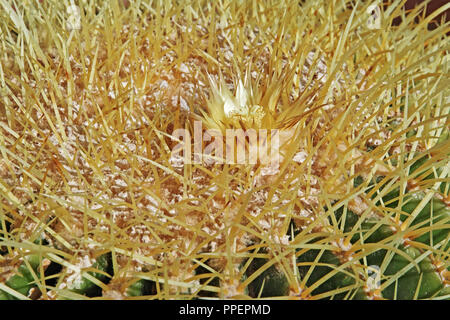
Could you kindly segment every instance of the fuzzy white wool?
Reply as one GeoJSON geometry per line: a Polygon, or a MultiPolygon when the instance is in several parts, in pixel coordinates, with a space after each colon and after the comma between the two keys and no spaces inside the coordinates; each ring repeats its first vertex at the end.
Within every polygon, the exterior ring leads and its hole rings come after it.
{"type": "Polygon", "coordinates": [[[302,151],[297,153],[294,155],[293,161],[299,163],[303,163],[306,159],[308,155],[306,152],[302,151]]]}

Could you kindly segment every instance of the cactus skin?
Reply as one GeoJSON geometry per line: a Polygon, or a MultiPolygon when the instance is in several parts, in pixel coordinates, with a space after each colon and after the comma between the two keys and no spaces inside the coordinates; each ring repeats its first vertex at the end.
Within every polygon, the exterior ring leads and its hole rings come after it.
{"type": "MultiPolygon", "coordinates": [[[[402,255],[395,253],[381,275],[387,279],[406,268],[410,268],[399,279],[382,290],[380,298],[407,300],[416,298],[423,299],[448,295],[448,289],[429,257],[421,260],[418,264],[419,271],[415,266],[411,267],[411,260],[416,259],[424,252],[414,247],[401,245],[397,248],[404,253],[409,259],[402,255]]],[[[449,237],[450,229],[448,222],[450,218],[450,209],[442,200],[433,199],[426,204],[413,221],[411,225],[418,225],[422,228],[441,222],[446,222],[443,228],[430,232],[425,232],[413,240],[428,245],[439,243],[449,237]]],[[[312,264],[320,253],[320,259],[316,260],[322,265],[314,267],[305,286],[311,286],[341,264],[338,255],[331,251],[310,250],[299,255],[297,259],[300,277],[306,276],[311,267],[307,264],[312,264]]],[[[256,297],[262,288],[263,281],[265,278],[267,288],[263,288],[261,297],[282,296],[287,294],[288,290],[286,277],[273,266],[272,266],[249,285],[250,296],[256,297]]],[[[351,269],[346,272],[338,272],[315,289],[311,294],[316,295],[355,284],[355,280],[351,275],[351,269]]],[[[377,243],[395,234],[392,228],[382,224],[375,232],[366,239],[364,243],[377,243]]],[[[367,265],[381,267],[388,250],[380,249],[366,256],[367,265]]],[[[408,201],[402,207],[403,213],[401,217],[402,221],[413,212],[423,197],[417,195],[412,198],[405,197],[408,201]]],[[[350,211],[347,214],[345,231],[348,232],[358,221],[357,215],[350,211]]],[[[377,224],[375,220],[371,219],[362,223],[360,231],[370,230],[377,224]]],[[[352,299],[369,299],[367,295],[362,288],[356,291],[352,299]]],[[[256,270],[268,260],[255,259],[254,270],[256,270]]],[[[346,292],[332,297],[335,299],[345,298],[346,292]]],[[[352,238],[351,243],[357,243],[360,237],[356,235],[352,238]]],[[[387,201],[393,198],[393,194],[388,194],[383,200],[387,201]]],[[[336,215],[338,219],[342,216],[342,210],[337,210],[336,215]]],[[[385,280],[381,279],[381,286],[385,280]]],[[[447,253],[449,245],[447,242],[447,253]]]]}
{"type": "Polygon", "coordinates": [[[136,297],[147,296],[156,294],[157,290],[156,287],[156,283],[153,281],[148,280],[144,279],[139,279],[141,280],[136,281],[127,288],[126,292],[126,296],[131,297],[136,297]]]}
{"type": "MultiPolygon", "coordinates": [[[[112,274],[112,268],[111,255],[110,253],[106,253],[97,258],[95,262],[91,267],[103,272],[88,272],[88,274],[94,277],[105,284],[111,278],[103,273],[112,274]]],[[[85,295],[89,297],[97,296],[101,294],[101,288],[91,281],[82,276],[81,280],[73,284],[74,285],[68,289],[76,293],[85,295]]]]}
{"type": "MultiPolygon", "coordinates": [[[[281,270],[278,270],[276,266],[272,265],[267,269],[260,274],[256,279],[249,284],[248,289],[248,295],[254,298],[260,297],[263,298],[267,297],[284,296],[289,295],[289,283],[284,274],[281,270]]],[[[251,264],[247,271],[247,275],[249,276],[255,272],[266,263],[269,261],[266,259],[256,258],[251,264]]]]}
{"type": "MultiPolygon", "coordinates": [[[[421,281],[417,296],[418,299],[430,298],[440,290],[443,289],[442,281],[436,272],[432,264],[430,259],[425,259],[419,263],[419,270],[412,268],[399,278],[397,282],[389,286],[383,290],[382,294],[384,298],[389,299],[410,300],[414,298],[420,281],[421,281]]],[[[386,276],[390,276],[400,271],[411,264],[405,257],[395,254],[388,266],[382,275],[386,276]]],[[[400,247],[400,249],[413,259],[415,259],[420,255],[420,251],[414,248],[408,248],[400,247]]],[[[380,254],[372,257],[368,256],[368,262],[375,265],[381,266],[384,257],[383,252],[380,254]]]]}
{"type": "MultiPolygon", "coordinates": [[[[32,275],[24,261],[19,267],[16,274],[10,277],[5,283],[7,286],[25,296],[29,295],[31,289],[36,287],[35,281],[32,275]]],[[[39,255],[31,255],[26,258],[32,269],[35,274],[37,273],[40,263],[40,259],[39,255]]],[[[17,298],[6,292],[0,290],[0,300],[17,300],[17,298]]]]}
{"type": "MultiPolygon", "coordinates": [[[[449,294],[448,287],[444,284],[431,259],[427,257],[418,263],[419,270],[411,266],[411,260],[417,259],[423,253],[418,249],[411,247],[400,246],[397,248],[410,258],[395,253],[382,274],[386,278],[400,272],[405,268],[410,268],[399,279],[382,290],[380,298],[389,299],[408,300],[416,298],[421,299],[431,298],[437,296],[445,296],[449,294]]],[[[297,259],[300,277],[305,277],[310,270],[310,264],[317,260],[322,265],[314,267],[305,286],[311,286],[341,264],[338,256],[331,251],[309,250],[299,255],[297,259]],[[320,253],[320,259],[316,259],[320,253]]],[[[249,286],[249,295],[253,297],[267,297],[286,296],[289,291],[289,284],[284,274],[278,270],[275,266],[271,266],[253,281],[249,286]]],[[[440,200],[432,199],[419,213],[412,223],[413,226],[422,223],[420,227],[426,227],[430,225],[430,220],[434,224],[444,220],[448,222],[450,218],[450,209],[440,200]],[[424,220],[429,222],[423,224],[424,220]]],[[[311,294],[317,295],[355,284],[355,280],[351,275],[351,269],[346,272],[338,272],[315,289],[311,294]]],[[[365,243],[377,243],[393,235],[394,231],[388,225],[381,225],[373,234],[366,239],[365,243]]],[[[380,249],[366,257],[368,265],[381,267],[388,250],[380,249]]],[[[443,241],[449,236],[450,230],[448,223],[446,228],[432,231],[432,243],[437,243],[443,241]]],[[[422,199],[415,197],[402,207],[402,221],[406,218],[407,214],[411,214],[422,199]]],[[[269,260],[265,259],[255,259],[248,271],[248,276],[257,270],[269,260]]],[[[347,215],[346,232],[358,221],[357,215],[349,211],[347,215]]],[[[413,240],[431,246],[431,238],[429,233],[425,233],[413,240]]],[[[356,291],[351,298],[359,300],[364,300],[369,298],[362,288],[356,291]]],[[[377,223],[372,220],[361,223],[361,230],[369,230],[377,223]]],[[[342,299],[349,293],[345,292],[331,297],[335,299],[342,299]]],[[[358,234],[352,238],[352,243],[356,243],[359,239],[358,234]]],[[[342,216],[342,210],[338,210],[337,217],[342,216]]],[[[385,280],[380,280],[382,285],[385,280]]]]}
{"type": "MultiPolygon", "coordinates": [[[[315,261],[320,253],[321,255],[318,262],[324,265],[322,265],[314,268],[306,284],[308,286],[312,285],[314,284],[333,270],[335,266],[340,266],[340,259],[330,251],[325,251],[321,254],[319,250],[309,250],[309,251],[299,256],[297,260],[299,264],[311,263],[315,261]]],[[[338,272],[315,289],[312,293],[313,295],[320,294],[343,287],[349,286],[355,283],[354,278],[343,272],[338,272]]],[[[299,266],[299,272],[301,277],[305,277],[310,268],[299,266]]],[[[339,294],[333,297],[335,299],[340,299],[344,298],[345,294],[339,294]]]]}
{"type": "MultiPolygon", "coordinates": [[[[24,262],[19,267],[17,273],[9,278],[5,283],[9,287],[27,297],[31,289],[36,287],[32,274],[24,262]]],[[[74,284],[69,290],[82,295],[91,296],[98,296],[102,289],[89,280],[83,277],[80,281],[74,284]]],[[[103,272],[111,273],[111,254],[104,254],[96,259],[96,261],[91,267],[103,272]]],[[[38,255],[30,255],[27,259],[34,273],[38,272],[41,261],[38,255]]],[[[111,278],[102,273],[96,272],[88,272],[88,274],[105,283],[111,278]]],[[[0,290],[0,300],[16,300],[15,297],[8,293],[0,290]]],[[[60,270],[60,267],[55,269],[60,270]]]]}

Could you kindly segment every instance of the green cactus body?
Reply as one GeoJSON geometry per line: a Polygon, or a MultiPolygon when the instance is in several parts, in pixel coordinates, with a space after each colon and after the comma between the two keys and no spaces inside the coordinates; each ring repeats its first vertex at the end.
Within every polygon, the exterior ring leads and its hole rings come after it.
{"type": "MultiPolygon", "coordinates": [[[[37,274],[40,263],[39,255],[31,255],[26,258],[32,270],[30,271],[24,261],[19,267],[16,274],[12,275],[5,283],[5,285],[24,296],[28,296],[31,289],[37,287],[34,279],[32,273],[37,274]]],[[[0,300],[16,300],[17,298],[10,294],[6,292],[0,290],[0,300]]]]}
{"type": "Polygon", "coordinates": [[[126,291],[126,295],[130,297],[134,297],[147,296],[156,294],[156,284],[154,281],[143,279],[136,281],[128,287],[126,291]]]}
{"type": "MultiPolygon", "coordinates": [[[[279,270],[276,265],[272,265],[267,269],[260,274],[256,279],[249,284],[248,289],[248,294],[252,297],[256,298],[259,297],[263,298],[266,297],[270,297],[285,296],[289,294],[290,284],[282,270],[279,270]]],[[[250,265],[247,271],[247,275],[249,276],[255,272],[265,264],[269,261],[265,259],[256,258],[250,265]]]]}
{"type": "MultiPolygon", "coordinates": [[[[89,272],[87,273],[102,282],[105,283],[110,279],[109,273],[111,273],[111,254],[106,253],[102,255],[96,259],[95,263],[92,266],[92,268],[96,269],[100,272],[89,272]]],[[[79,281],[75,281],[71,287],[68,289],[79,294],[83,294],[89,296],[97,296],[102,289],[90,280],[82,276],[79,281]]]]}

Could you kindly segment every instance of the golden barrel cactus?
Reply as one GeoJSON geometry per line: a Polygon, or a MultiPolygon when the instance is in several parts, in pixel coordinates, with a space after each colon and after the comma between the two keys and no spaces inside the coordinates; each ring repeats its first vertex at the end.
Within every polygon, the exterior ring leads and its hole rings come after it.
{"type": "MultiPolygon", "coordinates": [[[[359,299],[450,299],[449,117],[449,68],[448,21],[429,31],[427,26],[450,6],[445,5],[426,17],[422,13],[427,1],[406,13],[402,1],[391,1],[383,6],[371,1],[336,1],[248,0],[110,1],[0,0],[0,299],[192,299],[196,298],[359,299]],[[211,161],[197,160],[213,138],[205,135],[209,130],[249,133],[275,130],[279,143],[277,167],[267,165],[272,155],[254,162],[235,163],[218,154],[210,154],[211,161]],[[193,153],[180,159],[173,150],[182,141],[193,153]],[[183,139],[174,133],[183,131],[183,139]]],[[[246,135],[234,145],[217,140],[230,153],[241,146],[248,157],[271,139],[253,141],[246,135]]]]}

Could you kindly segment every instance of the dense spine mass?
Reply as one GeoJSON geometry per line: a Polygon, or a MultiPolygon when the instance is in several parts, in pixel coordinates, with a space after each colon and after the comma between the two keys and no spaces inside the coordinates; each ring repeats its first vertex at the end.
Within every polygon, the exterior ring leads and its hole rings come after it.
{"type": "MultiPolygon", "coordinates": [[[[449,96],[448,21],[429,31],[427,26],[449,7],[450,3],[424,18],[425,2],[406,13],[400,0],[385,4],[374,19],[369,1],[246,1],[236,0],[74,1],[73,5],[58,0],[0,0],[0,300],[23,299],[87,299],[98,296],[107,299],[283,298],[288,299],[450,299],[449,96]],[[202,138],[209,129],[224,134],[229,130],[277,130],[280,141],[280,166],[272,166],[268,160],[241,164],[217,162],[217,156],[193,164],[171,152],[180,141],[172,133],[181,128],[195,138],[195,122],[201,123],[202,138]]],[[[244,138],[241,145],[248,154],[257,149],[244,138]]],[[[194,150],[198,141],[183,141],[194,150]]],[[[213,140],[200,141],[202,151],[213,140]]]]}

